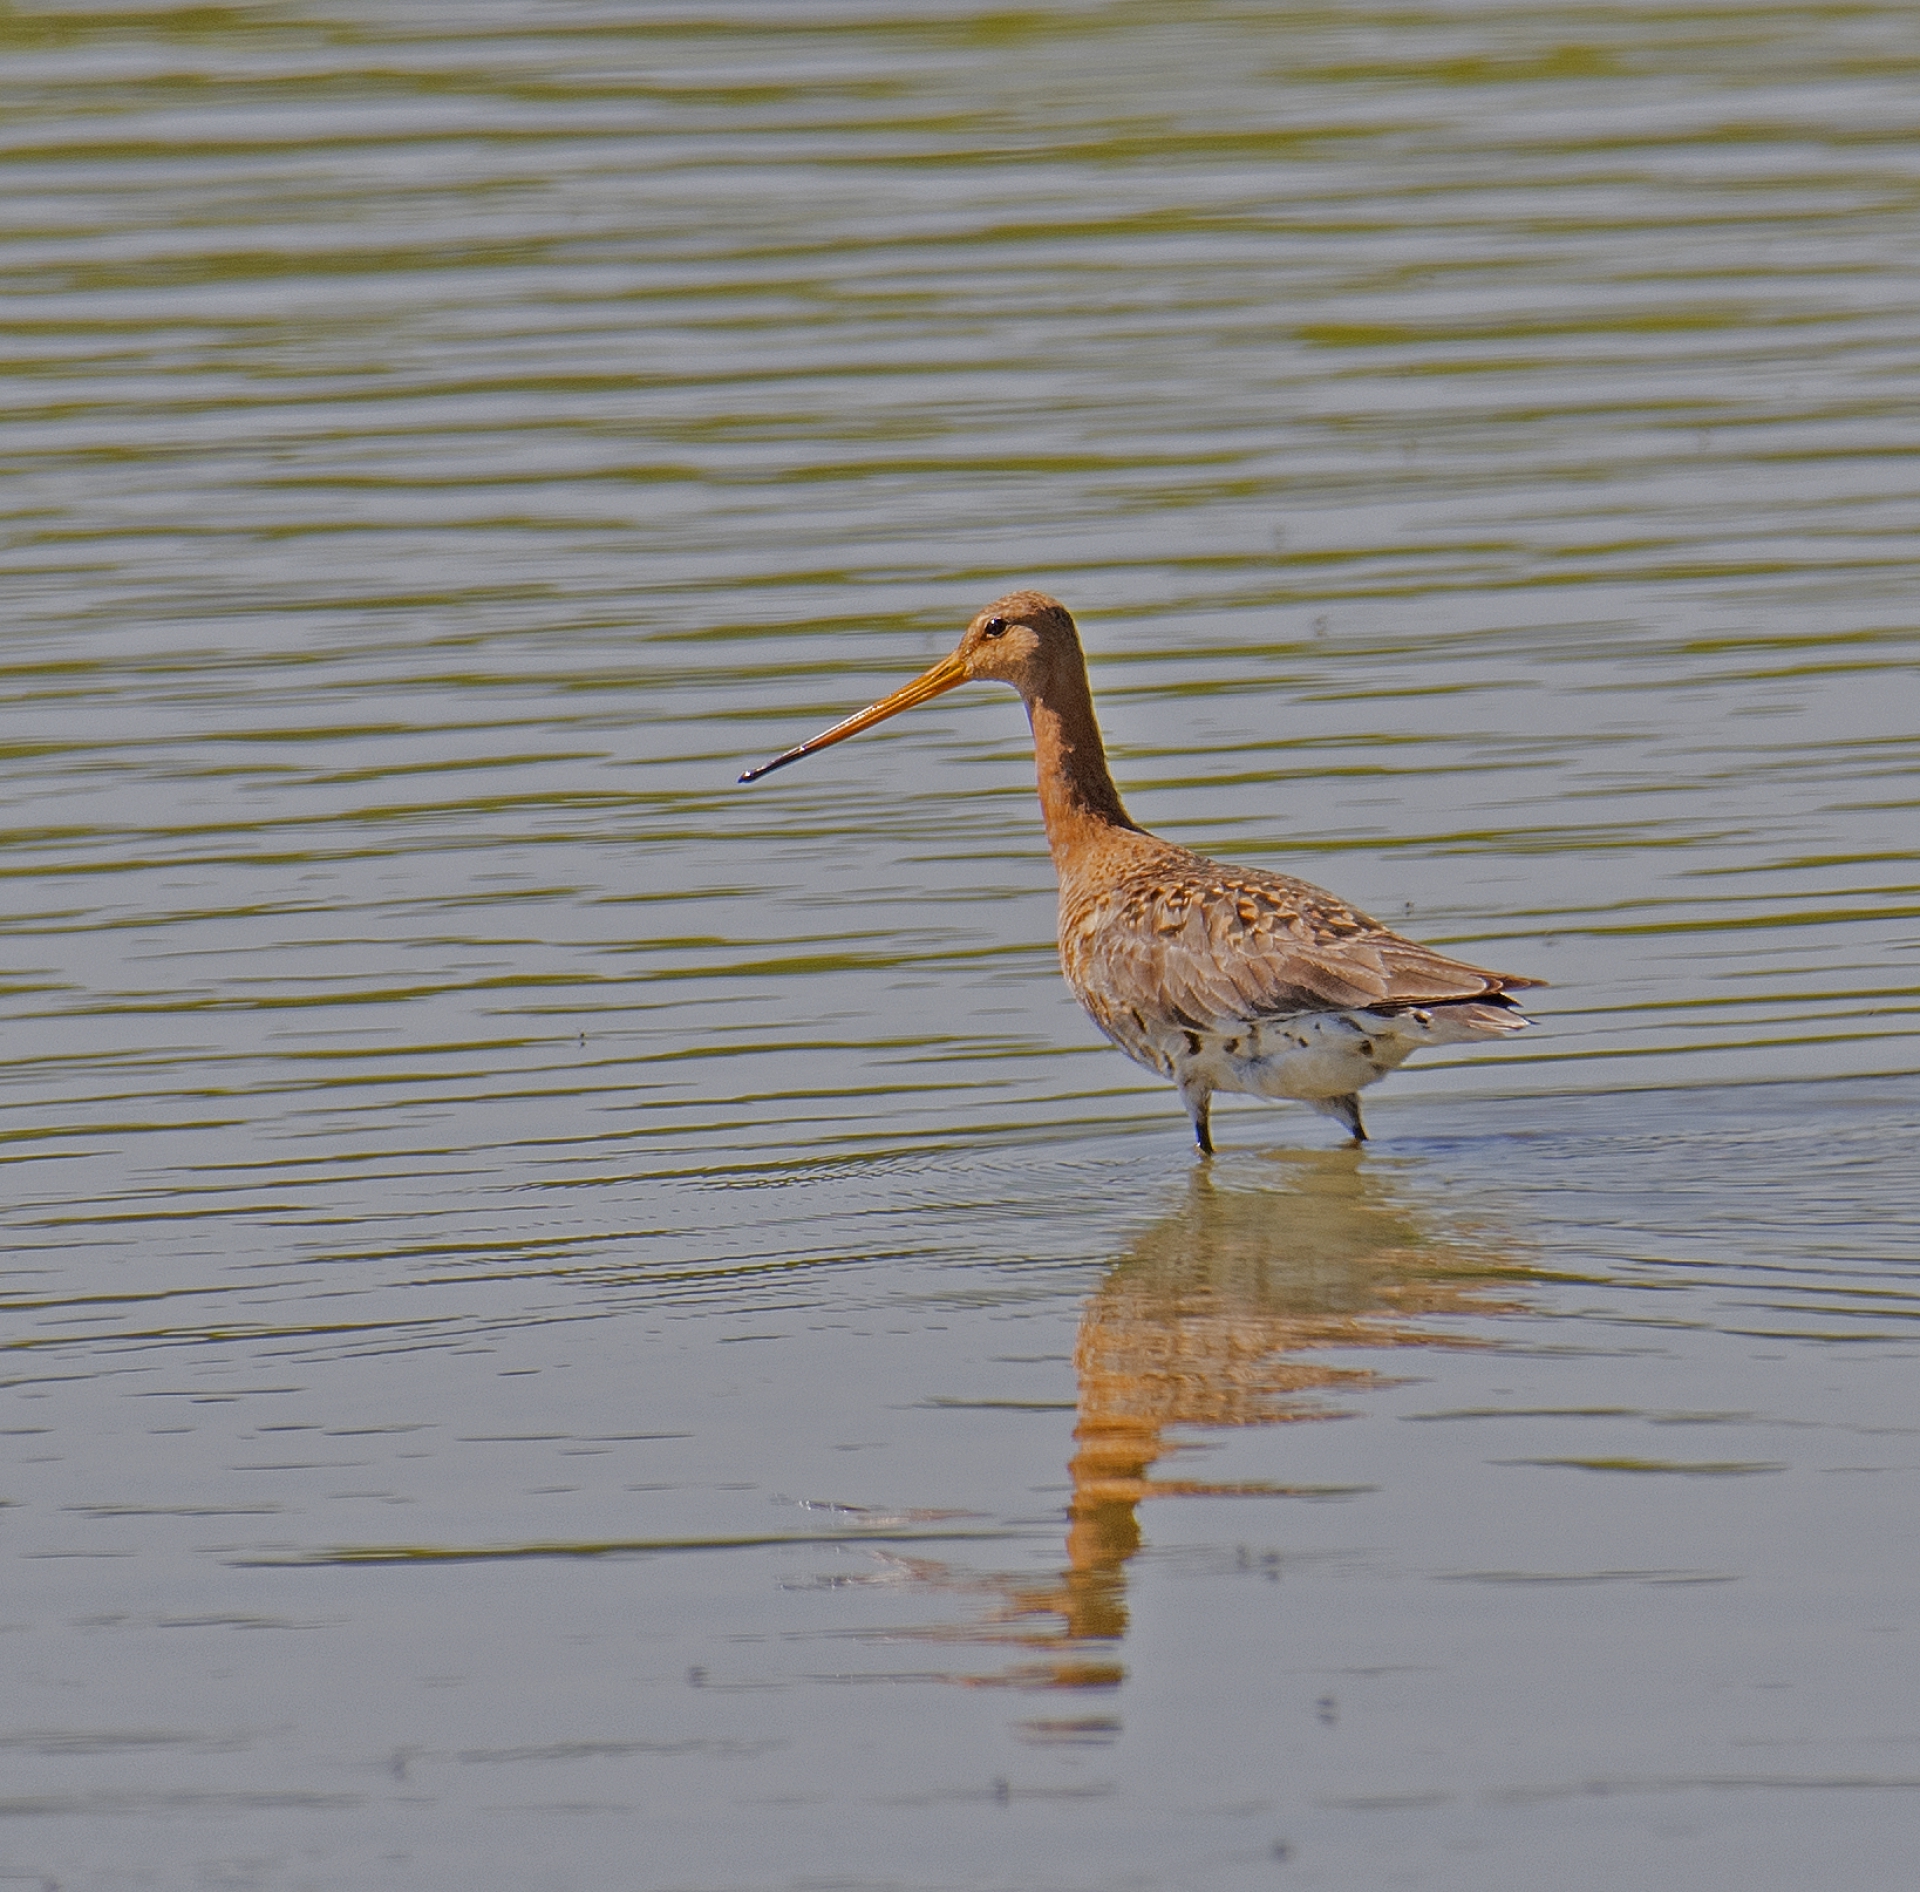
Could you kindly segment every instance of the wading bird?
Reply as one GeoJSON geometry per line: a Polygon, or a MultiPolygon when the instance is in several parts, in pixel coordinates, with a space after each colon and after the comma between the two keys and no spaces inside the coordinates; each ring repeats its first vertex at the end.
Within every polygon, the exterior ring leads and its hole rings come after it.
{"type": "Polygon", "coordinates": [[[1545,982],[1476,968],[1401,937],[1325,890],[1290,876],[1220,864],[1146,832],[1128,816],[1109,773],[1075,623],[1065,607],[1044,593],[1020,590],[992,603],[971,622],[955,651],[904,687],[740,778],[750,782],[971,680],[1006,682],[1023,697],[1034,740],[1039,798],[1059,885],[1059,950],[1065,979],[1094,1024],[1127,1055],[1179,1087],[1201,1152],[1211,1154],[1210,1102],[1217,1091],[1301,1100],[1365,1140],[1358,1093],[1425,1047],[1503,1038],[1529,1023],[1507,992],[1545,982]]]}

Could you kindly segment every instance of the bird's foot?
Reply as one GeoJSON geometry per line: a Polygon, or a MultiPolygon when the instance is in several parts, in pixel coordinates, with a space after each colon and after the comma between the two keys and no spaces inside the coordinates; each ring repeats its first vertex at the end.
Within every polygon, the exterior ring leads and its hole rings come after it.
{"type": "Polygon", "coordinates": [[[1353,1143],[1357,1146],[1365,1143],[1368,1139],[1361,1113],[1359,1097],[1356,1092],[1348,1095],[1315,1100],[1316,1107],[1343,1124],[1348,1129],[1353,1143]]]}

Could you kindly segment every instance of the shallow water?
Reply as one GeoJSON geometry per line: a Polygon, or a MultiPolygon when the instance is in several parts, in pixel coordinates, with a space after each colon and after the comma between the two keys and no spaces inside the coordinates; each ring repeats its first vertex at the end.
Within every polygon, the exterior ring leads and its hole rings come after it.
{"type": "Polygon", "coordinates": [[[0,1880],[96,1887],[1173,1887],[1906,1886],[1920,1863],[1913,1546],[1920,1517],[1915,581],[1919,62],[1907,9],[1462,4],[1442,7],[719,7],[18,9],[0,18],[3,908],[1,1493],[0,1880]],[[1143,823],[1208,853],[1304,873],[1434,944],[1553,982],[1523,1040],[1418,1063],[1370,1094],[1364,1153],[1302,1110],[1225,1101],[1203,1170],[1174,1096],[1100,1043],[1061,985],[1023,718],[1007,694],[968,690],[748,790],[734,775],[914,674],[1012,584],[1054,589],[1079,612],[1120,783],[1143,823]]]}

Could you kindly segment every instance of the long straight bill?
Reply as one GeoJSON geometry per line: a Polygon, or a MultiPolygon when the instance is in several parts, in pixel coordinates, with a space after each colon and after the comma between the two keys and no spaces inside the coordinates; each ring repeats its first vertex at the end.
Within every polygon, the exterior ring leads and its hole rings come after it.
{"type": "Polygon", "coordinates": [[[811,739],[791,749],[766,764],[746,772],[737,779],[747,784],[816,752],[851,737],[884,720],[927,701],[968,681],[968,672],[956,653],[943,659],[918,678],[878,702],[864,708],[811,739]]]}

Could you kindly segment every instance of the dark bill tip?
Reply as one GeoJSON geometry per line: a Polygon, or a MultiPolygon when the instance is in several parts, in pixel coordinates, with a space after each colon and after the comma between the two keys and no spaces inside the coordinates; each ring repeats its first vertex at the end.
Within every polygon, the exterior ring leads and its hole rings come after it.
{"type": "Polygon", "coordinates": [[[742,773],[737,779],[739,784],[749,784],[801,758],[808,750],[808,745],[802,745],[779,756],[765,764],[742,773]]]}

